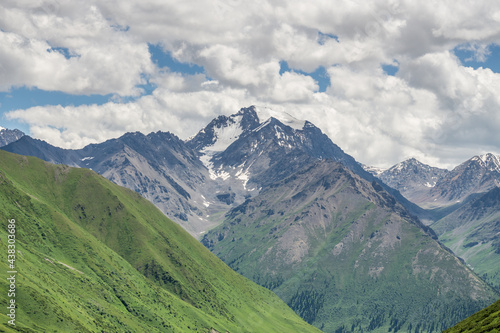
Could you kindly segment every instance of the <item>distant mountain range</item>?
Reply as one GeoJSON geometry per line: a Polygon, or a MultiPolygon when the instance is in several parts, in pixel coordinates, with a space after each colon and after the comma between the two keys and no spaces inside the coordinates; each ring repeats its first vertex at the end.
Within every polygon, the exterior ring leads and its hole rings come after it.
{"type": "Polygon", "coordinates": [[[478,194],[486,192],[500,185],[500,156],[492,154],[475,156],[459,165],[450,171],[429,166],[413,159],[402,162],[382,172],[378,172],[376,168],[370,167],[364,167],[390,186],[398,190],[409,200],[425,208],[440,208],[463,203],[473,198],[478,194]]]}
{"type": "MultiPolygon", "coordinates": [[[[6,310],[1,313],[0,331],[5,332],[220,332],[320,332],[315,328],[308,325],[282,302],[276,295],[235,273],[180,227],[167,218],[149,202],[136,193],[114,184],[90,170],[50,164],[35,158],[22,156],[0,151],[0,218],[3,222],[15,218],[16,234],[14,267],[17,274],[15,299],[17,311],[15,327],[7,324],[6,310]]],[[[13,271],[12,267],[8,268],[6,245],[0,253],[2,272],[13,271]]],[[[8,279],[0,280],[0,286],[5,292],[1,299],[2,307],[7,308],[8,279]]],[[[7,227],[0,229],[1,241],[7,241],[7,227]]]]}
{"type": "Polygon", "coordinates": [[[388,185],[400,191],[402,195],[411,201],[416,203],[420,203],[427,198],[429,191],[436,186],[437,182],[443,178],[448,172],[448,170],[432,167],[422,163],[412,157],[411,159],[405,161],[397,164],[390,168],[381,172],[376,170],[374,174],[388,185]]]}
{"type": "Polygon", "coordinates": [[[423,207],[432,208],[427,217],[434,217],[427,222],[438,235],[440,240],[460,257],[488,282],[498,290],[500,290],[500,227],[500,162],[500,157],[491,153],[475,156],[459,165],[450,171],[431,167],[413,159],[402,162],[378,174],[379,178],[400,191],[405,197],[423,207]]]}
{"type": "Polygon", "coordinates": [[[26,136],[2,148],[13,153],[35,156],[49,162],[92,169],[112,181],[140,193],[207,246],[231,267],[256,282],[273,290],[303,318],[326,332],[379,331],[437,332],[450,326],[496,300],[499,296],[438,241],[433,230],[419,221],[417,214],[431,224],[457,209],[456,201],[469,202],[481,192],[492,188],[484,182],[495,178],[492,171],[480,171],[488,168],[487,157],[478,172],[459,171],[449,181],[458,184],[447,189],[444,179],[454,172],[429,167],[413,159],[383,172],[369,167],[367,171],[310,122],[298,120],[283,112],[252,106],[231,115],[216,118],[189,140],[184,141],[170,133],[128,133],[119,138],[75,150],[65,150],[26,136]],[[413,199],[432,200],[433,211],[427,211],[409,201],[398,190],[413,199]],[[425,313],[432,313],[434,319],[429,320],[425,313]]]}

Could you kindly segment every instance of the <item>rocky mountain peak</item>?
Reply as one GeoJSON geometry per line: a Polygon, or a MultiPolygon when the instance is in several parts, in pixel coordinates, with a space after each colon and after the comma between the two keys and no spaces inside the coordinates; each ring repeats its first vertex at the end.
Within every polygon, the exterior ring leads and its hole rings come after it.
{"type": "Polygon", "coordinates": [[[252,131],[257,131],[268,125],[273,119],[280,123],[279,125],[284,125],[290,127],[295,130],[301,130],[307,125],[310,127],[315,127],[311,123],[297,119],[285,112],[277,111],[267,107],[255,106],[240,109],[237,113],[229,116],[222,115],[214,119],[193,138],[187,142],[190,147],[207,155],[212,155],[226,150],[229,146],[243,135],[252,131]]]}
{"type": "Polygon", "coordinates": [[[419,161],[414,158],[410,158],[410,159],[403,161],[384,171],[377,176],[388,185],[398,190],[408,199],[415,202],[419,202],[425,199],[426,193],[438,183],[442,177],[448,173],[448,170],[432,167],[419,161]]]}
{"type": "Polygon", "coordinates": [[[422,163],[415,158],[411,158],[406,160],[395,165],[387,170],[389,172],[406,172],[410,171],[417,172],[420,170],[428,170],[432,168],[431,166],[422,163]]]}
{"type": "Polygon", "coordinates": [[[500,172],[500,156],[490,153],[486,153],[488,154],[485,154],[473,157],[470,161],[471,163],[475,163],[482,167],[487,169],[490,171],[495,171],[500,172]]]}
{"type": "Polygon", "coordinates": [[[197,151],[208,153],[214,153],[223,151],[230,145],[239,138],[242,133],[250,131],[256,128],[261,124],[255,111],[252,107],[240,109],[237,113],[229,116],[221,115],[214,119],[193,138],[187,142],[188,146],[197,151]]]}
{"type": "Polygon", "coordinates": [[[6,146],[7,145],[18,140],[25,135],[23,132],[17,129],[12,130],[4,128],[0,126],[0,147],[6,146]]]}

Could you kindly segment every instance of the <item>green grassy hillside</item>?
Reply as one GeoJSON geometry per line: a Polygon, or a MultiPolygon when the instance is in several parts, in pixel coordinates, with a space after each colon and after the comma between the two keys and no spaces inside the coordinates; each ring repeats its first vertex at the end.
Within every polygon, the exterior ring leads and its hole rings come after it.
{"type": "Polygon", "coordinates": [[[20,156],[0,151],[0,220],[3,226],[0,230],[0,308],[7,309],[7,220],[16,219],[16,256],[15,267],[18,272],[16,284],[17,324],[13,327],[7,324],[6,310],[1,312],[0,330],[27,332],[208,332],[212,329],[222,332],[318,332],[303,321],[271,292],[236,274],[181,228],[167,218],[150,203],[134,192],[113,184],[90,170],[53,165],[34,158],[20,156]]]}
{"type": "Polygon", "coordinates": [[[459,323],[455,326],[445,331],[445,333],[473,333],[500,332],[500,300],[490,306],[476,313],[475,314],[459,323]]]}
{"type": "Polygon", "coordinates": [[[308,322],[327,332],[440,332],[499,298],[494,291],[426,232],[424,227],[378,185],[363,180],[339,164],[328,162],[318,162],[269,188],[230,212],[222,225],[209,232],[202,242],[236,271],[258,283],[271,289],[308,322]]]}

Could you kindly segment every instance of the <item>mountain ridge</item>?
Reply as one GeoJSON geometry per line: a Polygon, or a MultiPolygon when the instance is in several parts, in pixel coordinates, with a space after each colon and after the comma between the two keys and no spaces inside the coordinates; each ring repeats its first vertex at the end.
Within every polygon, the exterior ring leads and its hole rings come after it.
{"type": "MultiPolygon", "coordinates": [[[[185,141],[168,132],[157,132],[146,135],[139,133],[127,133],[116,139],[111,139],[99,144],[92,144],[77,150],[70,150],[54,147],[43,141],[27,137],[1,148],[14,153],[36,156],[50,162],[92,169],[118,184],[129,188],[144,196],[193,235],[199,237],[207,230],[219,223],[222,215],[233,207],[256,195],[264,187],[278,179],[289,175],[311,162],[320,159],[329,159],[342,162],[352,170],[370,181],[376,179],[364,170],[353,158],[336,145],[318,128],[308,121],[299,121],[289,115],[260,107],[251,106],[240,110],[231,116],[220,116],[214,119],[194,137],[185,141]]],[[[395,191],[386,187],[396,197],[414,212],[420,210],[395,191]]]]}

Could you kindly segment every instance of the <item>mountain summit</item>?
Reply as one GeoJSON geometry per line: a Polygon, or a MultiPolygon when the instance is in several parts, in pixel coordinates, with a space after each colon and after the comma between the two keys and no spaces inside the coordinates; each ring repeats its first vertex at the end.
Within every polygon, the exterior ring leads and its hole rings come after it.
{"type": "Polygon", "coordinates": [[[14,142],[18,140],[25,135],[23,132],[17,129],[12,130],[1,127],[0,128],[0,147],[8,145],[10,143],[14,142]]]}
{"type": "Polygon", "coordinates": [[[414,158],[409,159],[397,164],[377,175],[384,183],[400,191],[405,197],[413,202],[420,203],[423,197],[425,200],[426,195],[429,191],[429,189],[434,187],[438,181],[448,173],[448,170],[436,168],[422,163],[414,158]]]}
{"type": "Polygon", "coordinates": [[[220,116],[211,122],[186,144],[200,154],[200,158],[209,171],[213,179],[220,178],[224,180],[231,178],[243,180],[246,186],[248,180],[260,188],[270,180],[268,170],[275,172],[278,165],[281,176],[302,166],[306,159],[328,159],[341,162],[356,173],[366,173],[356,162],[353,158],[345,153],[336,145],[318,128],[308,121],[300,121],[285,112],[278,112],[269,108],[252,106],[247,108],[243,108],[237,113],[230,116],[220,116]],[[288,164],[292,169],[286,170],[288,164]]]}

